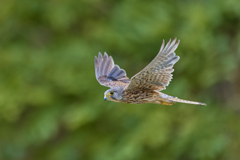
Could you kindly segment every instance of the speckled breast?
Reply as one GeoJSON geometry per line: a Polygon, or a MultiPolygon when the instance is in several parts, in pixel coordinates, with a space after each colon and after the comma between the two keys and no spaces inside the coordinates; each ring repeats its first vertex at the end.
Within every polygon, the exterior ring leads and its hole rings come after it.
{"type": "Polygon", "coordinates": [[[123,103],[133,103],[138,104],[145,103],[149,103],[149,100],[154,98],[158,96],[158,93],[154,92],[156,91],[149,90],[141,91],[143,90],[137,91],[127,90],[123,92],[123,103]]]}

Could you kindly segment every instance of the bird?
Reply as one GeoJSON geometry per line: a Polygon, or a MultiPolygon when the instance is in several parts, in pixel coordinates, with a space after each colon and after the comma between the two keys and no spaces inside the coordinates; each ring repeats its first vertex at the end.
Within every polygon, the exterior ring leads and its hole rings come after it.
{"type": "Polygon", "coordinates": [[[111,88],[106,90],[104,94],[104,100],[108,100],[116,102],[136,104],[151,103],[165,105],[172,105],[177,102],[198,105],[207,105],[204,103],[198,102],[180,99],[176,97],[165,94],[159,91],[164,90],[169,84],[172,78],[173,67],[176,62],[181,58],[174,53],[180,42],[176,37],[173,41],[169,40],[165,47],[164,39],[159,52],[155,58],[143,69],[135,75],[130,79],[127,76],[126,71],[114,63],[113,57],[108,55],[105,51],[103,56],[99,51],[98,57],[95,56],[95,75],[98,82],[102,85],[111,88]]]}

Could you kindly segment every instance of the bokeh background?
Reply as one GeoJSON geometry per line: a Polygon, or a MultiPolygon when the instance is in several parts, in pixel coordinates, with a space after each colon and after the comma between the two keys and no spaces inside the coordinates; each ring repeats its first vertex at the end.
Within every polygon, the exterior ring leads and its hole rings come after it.
{"type": "Polygon", "coordinates": [[[57,0],[39,1],[25,0],[17,1],[11,0],[7,1],[1,0],[0,5],[0,160],[156,160],[162,159],[171,160],[236,160],[240,159],[240,21],[240,4],[239,0],[166,1],[124,0],[57,0]],[[142,69],[157,55],[163,39],[167,41],[176,37],[182,41],[176,52],[181,58],[175,66],[174,77],[169,86],[162,92],[184,99],[205,102],[208,106],[198,106],[178,103],[171,106],[165,106],[154,104],[125,104],[103,101],[103,93],[107,88],[99,85],[95,78],[94,65],[94,56],[104,51],[113,56],[115,63],[127,71],[128,76],[131,77],[142,69]]]}

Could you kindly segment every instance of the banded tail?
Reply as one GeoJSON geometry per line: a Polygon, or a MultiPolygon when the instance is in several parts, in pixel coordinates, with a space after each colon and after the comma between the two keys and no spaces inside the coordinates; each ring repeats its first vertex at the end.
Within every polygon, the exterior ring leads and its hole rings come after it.
{"type": "Polygon", "coordinates": [[[176,97],[171,97],[173,98],[168,99],[174,101],[174,102],[178,102],[190,104],[201,105],[207,105],[204,103],[191,101],[180,99],[176,97]]]}

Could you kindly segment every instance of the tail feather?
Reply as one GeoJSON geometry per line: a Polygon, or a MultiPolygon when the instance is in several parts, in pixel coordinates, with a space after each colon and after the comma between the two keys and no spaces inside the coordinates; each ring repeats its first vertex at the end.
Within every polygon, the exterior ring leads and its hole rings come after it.
{"type": "Polygon", "coordinates": [[[207,105],[205,103],[197,102],[185,100],[174,97],[170,98],[169,100],[176,102],[186,103],[189,104],[202,105],[207,105]]]}

